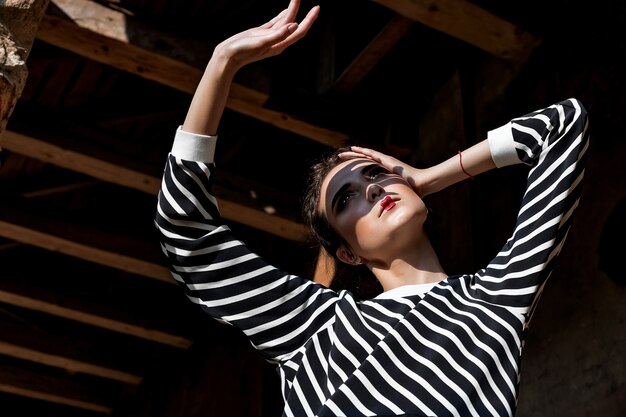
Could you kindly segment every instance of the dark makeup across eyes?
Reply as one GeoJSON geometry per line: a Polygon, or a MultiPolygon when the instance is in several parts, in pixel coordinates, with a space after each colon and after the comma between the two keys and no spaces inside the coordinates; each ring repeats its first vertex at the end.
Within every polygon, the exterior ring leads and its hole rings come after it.
{"type": "MultiPolygon", "coordinates": [[[[349,181],[340,187],[334,195],[331,202],[331,209],[334,213],[337,209],[337,204],[340,199],[344,194],[352,185],[349,181]]],[[[366,177],[370,176],[372,172],[380,170],[383,172],[389,172],[383,167],[377,163],[370,163],[372,164],[365,165],[359,168],[360,174],[361,176],[366,177]]],[[[343,169],[349,169],[348,167],[343,169]]]]}

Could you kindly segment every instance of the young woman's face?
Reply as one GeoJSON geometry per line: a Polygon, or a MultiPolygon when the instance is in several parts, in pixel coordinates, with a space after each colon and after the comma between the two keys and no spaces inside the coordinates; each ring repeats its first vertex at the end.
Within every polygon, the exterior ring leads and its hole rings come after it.
{"type": "Polygon", "coordinates": [[[423,225],[427,214],[427,210],[422,200],[401,176],[391,173],[374,161],[364,158],[356,158],[343,162],[331,170],[322,183],[320,199],[320,209],[326,216],[330,225],[345,239],[354,254],[368,260],[386,260],[395,256],[423,234],[423,225]]]}

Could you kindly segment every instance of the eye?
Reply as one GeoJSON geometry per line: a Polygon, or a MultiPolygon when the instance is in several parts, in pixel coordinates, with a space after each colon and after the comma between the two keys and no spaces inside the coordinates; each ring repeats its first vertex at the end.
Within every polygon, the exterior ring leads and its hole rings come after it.
{"type": "Polygon", "coordinates": [[[340,212],[349,204],[351,200],[356,194],[356,192],[352,191],[346,191],[342,193],[337,201],[337,211],[340,212]]]}
{"type": "Polygon", "coordinates": [[[369,171],[367,177],[370,180],[375,180],[378,176],[382,175],[389,174],[388,170],[382,166],[378,165],[377,165],[369,171]]]}

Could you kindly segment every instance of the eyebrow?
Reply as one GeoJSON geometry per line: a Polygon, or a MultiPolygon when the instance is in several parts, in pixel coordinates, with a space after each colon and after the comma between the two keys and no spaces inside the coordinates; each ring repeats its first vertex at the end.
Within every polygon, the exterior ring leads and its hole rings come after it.
{"type": "MultiPolygon", "coordinates": [[[[350,183],[346,183],[340,187],[334,195],[331,202],[331,211],[334,212],[335,210],[336,204],[340,196],[342,195],[344,191],[350,187],[350,183]]],[[[360,175],[366,175],[376,167],[382,166],[379,163],[372,161],[372,163],[363,166],[359,168],[360,171],[360,175]]]]}

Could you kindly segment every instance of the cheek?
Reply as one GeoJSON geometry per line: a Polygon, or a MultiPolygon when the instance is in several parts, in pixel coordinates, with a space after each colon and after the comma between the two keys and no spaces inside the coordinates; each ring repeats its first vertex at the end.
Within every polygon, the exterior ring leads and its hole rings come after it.
{"type": "Polygon", "coordinates": [[[419,236],[426,220],[428,211],[425,205],[421,199],[417,197],[413,199],[408,198],[398,205],[392,210],[386,213],[383,218],[379,219],[367,218],[362,218],[355,224],[355,228],[356,233],[354,242],[365,251],[375,251],[379,250],[383,247],[396,246],[392,243],[401,244],[408,242],[412,242],[414,237],[419,236]]]}
{"type": "Polygon", "coordinates": [[[348,243],[353,243],[357,235],[365,232],[364,227],[368,222],[366,221],[371,209],[371,205],[360,202],[354,202],[344,213],[336,218],[334,226],[335,228],[348,243]]]}

